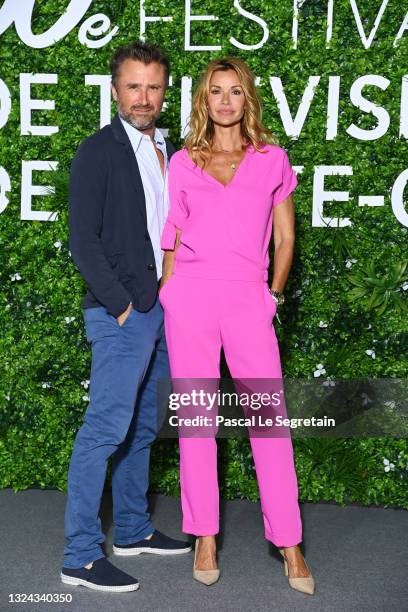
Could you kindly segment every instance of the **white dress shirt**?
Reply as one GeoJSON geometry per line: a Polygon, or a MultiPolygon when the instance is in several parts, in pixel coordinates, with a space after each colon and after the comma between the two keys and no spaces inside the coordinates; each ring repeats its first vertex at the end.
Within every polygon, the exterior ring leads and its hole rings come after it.
{"type": "Polygon", "coordinates": [[[168,211],[169,205],[167,177],[168,160],[165,139],[161,132],[156,127],[153,137],[157,148],[163,153],[165,174],[162,175],[160,163],[151,138],[132,126],[120,117],[123,125],[128,135],[134,151],[139,168],[145,195],[147,220],[147,227],[153,248],[158,280],[162,275],[162,264],[163,252],[160,246],[160,241],[168,211]]]}

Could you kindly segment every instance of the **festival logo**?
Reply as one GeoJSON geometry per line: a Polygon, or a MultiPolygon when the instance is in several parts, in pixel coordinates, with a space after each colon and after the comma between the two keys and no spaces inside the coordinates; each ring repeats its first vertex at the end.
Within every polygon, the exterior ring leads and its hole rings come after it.
{"type": "MultiPolygon", "coordinates": [[[[84,17],[93,0],[71,0],[64,13],[47,31],[40,34],[33,34],[31,25],[35,0],[5,0],[0,12],[0,37],[13,23],[20,39],[29,47],[40,49],[48,47],[53,45],[68,35],[84,17]]],[[[80,43],[90,48],[100,48],[109,43],[118,30],[116,26],[110,30],[111,24],[110,19],[102,13],[97,13],[86,19],[79,28],[78,37],[80,43]],[[94,38],[88,38],[89,34],[94,38]]]]}

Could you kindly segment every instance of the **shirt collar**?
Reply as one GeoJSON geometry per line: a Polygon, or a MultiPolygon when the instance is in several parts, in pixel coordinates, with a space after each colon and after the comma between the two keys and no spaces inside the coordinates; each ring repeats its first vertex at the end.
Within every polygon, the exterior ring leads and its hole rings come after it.
{"type": "MultiPolygon", "coordinates": [[[[128,135],[135,152],[137,151],[143,139],[151,139],[136,128],[131,125],[120,116],[119,116],[123,126],[125,130],[128,135]]],[[[157,147],[164,152],[166,149],[164,136],[156,126],[153,138],[157,147]]]]}

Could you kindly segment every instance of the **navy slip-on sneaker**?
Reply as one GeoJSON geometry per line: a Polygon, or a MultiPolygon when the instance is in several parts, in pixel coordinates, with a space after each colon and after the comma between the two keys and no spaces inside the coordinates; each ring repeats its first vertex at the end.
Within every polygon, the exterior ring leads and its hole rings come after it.
{"type": "Polygon", "coordinates": [[[125,592],[134,591],[139,588],[139,584],[137,580],[114,566],[104,557],[93,562],[92,568],[86,569],[85,567],[76,569],[63,567],[60,575],[63,583],[74,586],[84,586],[93,590],[113,592],[125,592]]]}
{"type": "Polygon", "coordinates": [[[160,555],[172,555],[190,552],[192,548],[189,542],[180,541],[169,537],[155,529],[151,538],[149,539],[144,539],[134,543],[124,545],[114,544],[113,549],[114,554],[124,556],[128,556],[137,555],[143,553],[148,553],[160,555]]]}

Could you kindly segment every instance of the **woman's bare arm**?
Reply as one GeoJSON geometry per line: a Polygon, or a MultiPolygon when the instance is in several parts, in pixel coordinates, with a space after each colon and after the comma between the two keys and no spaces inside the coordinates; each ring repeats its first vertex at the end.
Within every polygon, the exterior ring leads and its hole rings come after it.
{"type": "Polygon", "coordinates": [[[272,289],[279,292],[283,292],[290,270],[292,264],[294,249],[295,238],[294,221],[295,221],[293,197],[291,193],[284,201],[274,208],[273,217],[274,257],[274,267],[272,289]]]}
{"type": "Polygon", "coordinates": [[[163,263],[162,276],[159,288],[159,291],[168,279],[172,276],[174,267],[175,255],[178,248],[180,244],[180,240],[181,230],[176,227],[176,237],[175,246],[173,250],[165,250],[163,259],[163,263]]]}

